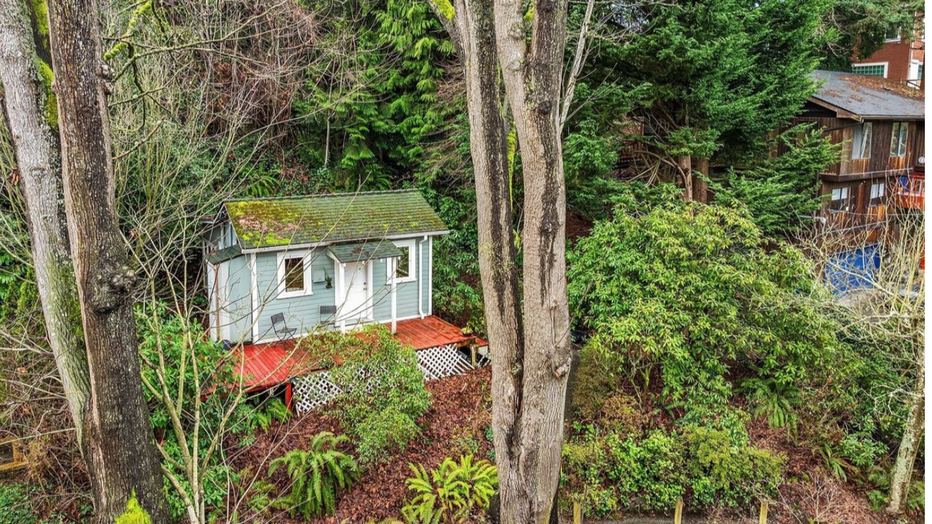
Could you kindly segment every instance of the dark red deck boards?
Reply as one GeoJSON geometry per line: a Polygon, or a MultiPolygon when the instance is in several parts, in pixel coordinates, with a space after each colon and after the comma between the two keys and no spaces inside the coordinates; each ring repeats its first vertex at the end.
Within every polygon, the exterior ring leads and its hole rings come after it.
{"type": "MultiPolygon", "coordinates": [[[[244,386],[248,389],[258,390],[268,388],[286,382],[293,377],[308,373],[316,369],[314,357],[301,348],[296,348],[295,339],[279,342],[245,345],[239,350],[241,357],[241,366],[237,366],[237,373],[244,378],[244,386]]],[[[485,342],[471,335],[464,335],[461,329],[434,316],[398,321],[395,338],[417,350],[450,344],[459,344],[475,340],[480,345],[485,345],[485,342]]]]}
{"type": "Polygon", "coordinates": [[[454,343],[461,343],[476,337],[464,335],[461,329],[434,316],[429,316],[422,319],[420,318],[398,321],[395,337],[407,345],[411,346],[417,350],[454,343]]]}

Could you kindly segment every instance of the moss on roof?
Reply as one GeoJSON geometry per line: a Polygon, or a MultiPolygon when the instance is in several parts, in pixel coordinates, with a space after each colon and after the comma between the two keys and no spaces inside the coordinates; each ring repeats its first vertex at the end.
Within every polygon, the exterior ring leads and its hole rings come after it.
{"type": "Polygon", "coordinates": [[[417,190],[388,191],[275,198],[232,200],[223,204],[243,249],[248,249],[328,242],[337,242],[442,231],[448,229],[417,190]]]}

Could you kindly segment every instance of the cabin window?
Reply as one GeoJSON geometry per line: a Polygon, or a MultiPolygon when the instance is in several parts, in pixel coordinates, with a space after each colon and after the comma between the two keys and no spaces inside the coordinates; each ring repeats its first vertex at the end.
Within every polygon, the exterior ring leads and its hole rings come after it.
{"type": "Polygon", "coordinates": [[[849,187],[838,187],[832,189],[831,198],[829,208],[831,212],[841,212],[848,211],[850,199],[849,187]]]}
{"type": "Polygon", "coordinates": [[[891,146],[890,157],[906,157],[906,147],[908,135],[908,123],[904,122],[894,122],[891,140],[891,146]]]}
{"type": "Polygon", "coordinates": [[[870,191],[870,195],[869,208],[877,207],[883,204],[883,200],[885,195],[885,182],[876,182],[871,184],[870,191]]]}
{"type": "Polygon", "coordinates": [[[872,125],[869,121],[859,125],[854,128],[854,135],[852,144],[851,159],[869,159],[871,156],[872,130],[872,125]]]}
{"type": "Polygon", "coordinates": [[[292,252],[287,254],[283,253],[279,254],[278,270],[279,290],[279,297],[284,298],[308,295],[312,294],[311,286],[307,285],[310,280],[310,276],[308,272],[310,264],[306,260],[306,252],[296,253],[292,252]]]}
{"type": "Polygon", "coordinates": [[[285,260],[285,292],[304,291],[304,275],[303,260],[300,258],[289,258],[285,260]]]}
{"type": "Polygon", "coordinates": [[[887,63],[882,63],[878,64],[852,64],[852,72],[860,75],[881,77],[886,78],[887,74],[887,63]]]}
{"type": "Polygon", "coordinates": [[[400,283],[412,281],[416,280],[416,242],[413,240],[398,241],[393,244],[401,251],[402,255],[398,257],[395,272],[396,282],[400,283]]]}

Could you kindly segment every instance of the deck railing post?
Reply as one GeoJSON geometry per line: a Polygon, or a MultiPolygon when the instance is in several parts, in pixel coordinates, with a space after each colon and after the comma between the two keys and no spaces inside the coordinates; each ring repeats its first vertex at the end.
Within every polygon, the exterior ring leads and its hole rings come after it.
{"type": "Polygon", "coordinates": [[[683,505],[683,501],[682,497],[677,499],[675,508],[674,519],[674,524],[681,524],[682,520],[683,505]]]}

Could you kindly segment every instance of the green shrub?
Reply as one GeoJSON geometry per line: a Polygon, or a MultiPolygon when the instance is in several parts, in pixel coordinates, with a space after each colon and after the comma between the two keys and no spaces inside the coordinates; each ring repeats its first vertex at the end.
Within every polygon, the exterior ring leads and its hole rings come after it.
{"type": "Polygon", "coordinates": [[[31,490],[25,484],[17,483],[10,484],[0,484],[0,524],[34,524],[36,519],[33,513],[31,490]]]}
{"type": "Polygon", "coordinates": [[[577,369],[572,376],[570,400],[575,420],[590,421],[597,419],[608,396],[612,394],[617,382],[613,377],[613,363],[604,348],[600,347],[598,339],[590,339],[580,352],[577,369]]]}
{"type": "Polygon", "coordinates": [[[699,427],[687,429],[684,435],[684,443],[687,448],[687,463],[690,477],[694,479],[693,490],[694,503],[698,503],[703,506],[721,506],[736,507],[747,504],[755,497],[761,495],[774,495],[782,477],[783,458],[768,451],[745,446],[739,447],[733,445],[730,438],[725,432],[699,427]]]}
{"type": "Polygon", "coordinates": [[[687,408],[701,404],[718,409],[725,406],[733,391],[728,375],[735,370],[753,370],[758,378],[774,381],[774,388],[790,388],[817,380],[833,367],[839,346],[835,333],[838,325],[819,309],[826,294],[813,276],[812,266],[798,250],[785,245],[770,245],[744,211],[724,207],[669,203],[645,211],[620,205],[612,219],[595,223],[590,236],[581,239],[568,255],[568,289],[571,309],[579,321],[595,330],[595,339],[587,348],[604,353],[600,366],[633,388],[646,393],[652,376],[662,378],[664,407],[687,408]]]}
{"type": "Polygon", "coordinates": [[[741,507],[758,495],[773,495],[782,480],[783,457],[747,445],[747,437],[735,438],[725,431],[693,426],[680,433],[654,430],[639,438],[612,432],[602,435],[592,432],[564,444],[561,480],[564,492],[570,499],[582,502],[588,515],[607,517],[618,508],[635,507],[641,510],[670,511],[680,497],[688,498],[689,505],[696,508],[741,507]]]}
{"type": "Polygon", "coordinates": [[[288,508],[292,517],[300,513],[307,521],[316,516],[332,514],[335,509],[337,496],[342,491],[349,488],[358,476],[357,466],[353,457],[334,448],[349,440],[344,436],[335,437],[331,432],[322,432],[314,436],[307,450],[293,450],[271,462],[268,473],[269,477],[283,465],[292,481],[290,494],[276,502],[277,506],[288,508]]]}
{"type": "Polygon", "coordinates": [[[122,514],[116,517],[115,524],[152,524],[152,520],[148,513],[140,505],[134,492],[127,503],[126,508],[122,514]]]}
{"type": "Polygon", "coordinates": [[[488,509],[491,497],[495,494],[498,483],[496,467],[486,460],[473,461],[473,455],[465,455],[457,462],[447,457],[438,467],[428,472],[423,465],[409,465],[415,476],[407,479],[405,483],[414,496],[402,509],[402,515],[409,524],[433,524],[453,522],[464,522],[478,511],[488,509]]]}
{"type": "Polygon", "coordinates": [[[610,439],[612,475],[616,477],[621,495],[636,495],[641,497],[646,508],[664,510],[671,508],[684,493],[687,482],[682,452],[677,438],[673,435],[668,435],[658,429],[648,433],[647,437],[638,443],[630,439],[620,441],[617,446],[610,439]]]}
{"type": "Polygon", "coordinates": [[[369,327],[360,337],[352,336],[347,346],[351,351],[343,355],[344,363],[331,369],[330,380],[343,391],[332,404],[332,411],[342,423],[348,434],[355,438],[360,462],[365,464],[385,460],[394,451],[403,450],[420,431],[416,421],[430,406],[430,396],[425,387],[423,375],[417,365],[417,358],[413,350],[402,345],[383,325],[369,327]],[[364,351],[352,350],[358,348],[361,340],[364,351]]]}

